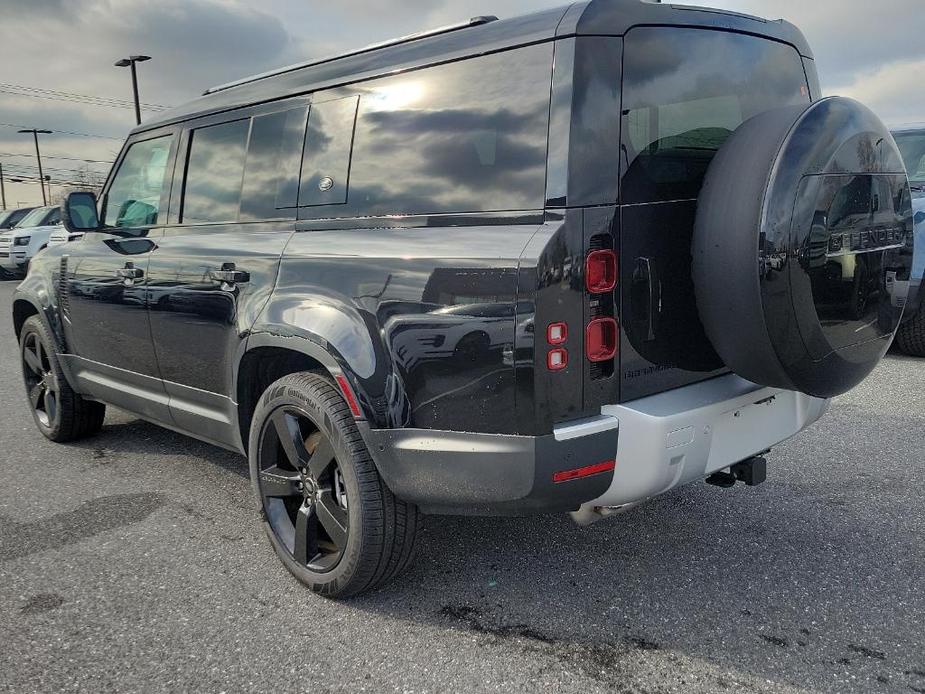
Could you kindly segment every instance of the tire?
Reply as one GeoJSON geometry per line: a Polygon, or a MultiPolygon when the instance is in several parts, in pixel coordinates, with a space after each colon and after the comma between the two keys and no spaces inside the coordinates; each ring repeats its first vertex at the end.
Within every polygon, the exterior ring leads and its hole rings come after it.
{"type": "Polygon", "coordinates": [[[250,474],[263,525],[275,552],[287,569],[311,590],[328,598],[346,598],[374,589],[403,572],[412,562],[418,532],[423,520],[416,506],[397,500],[381,478],[362,438],[349,408],[335,385],[325,376],[312,372],[290,374],[272,384],[262,395],[255,410],[249,436],[250,474]]]}
{"type": "Polygon", "coordinates": [[[38,428],[46,438],[59,443],[63,443],[88,437],[100,432],[105,416],[105,404],[85,399],[70,387],[61,369],[55,340],[49,330],[38,316],[32,316],[24,322],[20,337],[20,355],[26,392],[32,414],[38,428]]]}
{"type": "Polygon", "coordinates": [[[851,99],[831,97],[817,102],[769,110],[743,123],[726,141],[710,164],[699,198],[692,247],[692,274],[698,313],[710,342],[726,366],[750,382],[826,398],[846,393],[870,374],[888,349],[902,316],[885,292],[887,272],[908,273],[912,259],[901,252],[912,230],[911,196],[900,153],[888,129],[869,109],[851,99]],[[851,299],[833,304],[831,297],[843,292],[841,276],[833,278],[827,269],[832,262],[844,266],[851,262],[859,263],[851,299]]]}
{"type": "Polygon", "coordinates": [[[917,357],[925,357],[925,302],[919,308],[915,316],[902,324],[897,332],[896,339],[897,345],[902,352],[907,355],[917,357]]]}

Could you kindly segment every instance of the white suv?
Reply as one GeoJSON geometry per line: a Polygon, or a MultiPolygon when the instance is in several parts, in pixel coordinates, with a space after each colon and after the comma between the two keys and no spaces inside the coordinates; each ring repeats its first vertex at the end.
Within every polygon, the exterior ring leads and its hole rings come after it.
{"type": "Polygon", "coordinates": [[[49,206],[34,209],[15,227],[0,235],[0,274],[7,276],[24,276],[30,261],[38,252],[46,247],[53,231],[61,226],[60,206],[49,206]]]}

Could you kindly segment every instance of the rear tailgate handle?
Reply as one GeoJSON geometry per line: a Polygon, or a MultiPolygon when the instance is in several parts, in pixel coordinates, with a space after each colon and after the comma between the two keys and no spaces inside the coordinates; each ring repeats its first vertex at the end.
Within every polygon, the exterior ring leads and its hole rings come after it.
{"type": "Polygon", "coordinates": [[[646,257],[638,257],[633,279],[634,284],[641,285],[640,289],[645,292],[646,301],[644,322],[645,322],[646,341],[654,341],[656,337],[655,331],[657,315],[661,310],[661,284],[657,272],[657,267],[654,259],[646,257]]]}

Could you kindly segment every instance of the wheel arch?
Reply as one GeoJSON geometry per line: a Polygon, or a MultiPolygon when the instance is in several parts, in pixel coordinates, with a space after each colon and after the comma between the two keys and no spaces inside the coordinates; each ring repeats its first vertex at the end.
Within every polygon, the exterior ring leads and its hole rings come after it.
{"type": "Polygon", "coordinates": [[[350,368],[309,335],[290,334],[286,336],[265,332],[259,332],[250,336],[235,368],[233,390],[237,404],[238,420],[242,441],[246,448],[253,415],[258,401],[269,385],[289,374],[307,371],[324,373],[335,383],[348,402],[353,400],[359,412],[357,419],[369,420],[372,409],[364,397],[356,376],[350,368]]]}
{"type": "Polygon", "coordinates": [[[14,331],[17,341],[20,339],[23,326],[26,320],[32,316],[41,314],[39,308],[30,300],[23,298],[17,298],[13,303],[12,307],[14,331]]]}

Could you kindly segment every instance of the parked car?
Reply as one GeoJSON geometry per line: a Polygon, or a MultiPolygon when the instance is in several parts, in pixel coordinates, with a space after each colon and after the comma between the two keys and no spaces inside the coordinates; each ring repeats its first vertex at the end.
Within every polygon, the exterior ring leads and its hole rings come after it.
{"type": "Polygon", "coordinates": [[[83,237],[83,232],[70,232],[62,225],[60,225],[50,234],[47,245],[50,247],[61,245],[78,240],[83,237]]]}
{"type": "Polygon", "coordinates": [[[36,208],[32,207],[24,207],[0,212],[0,230],[10,229],[14,227],[28,214],[36,208]]]}
{"type": "Polygon", "coordinates": [[[51,234],[61,223],[60,206],[48,206],[34,209],[20,220],[15,227],[4,233],[0,233],[0,271],[11,277],[24,276],[31,260],[38,252],[46,247],[51,234]]]}
{"type": "Polygon", "coordinates": [[[498,515],[567,512],[584,524],[691,482],[756,485],[765,479],[767,451],[818,420],[830,400],[868,377],[890,345],[903,312],[885,291],[888,276],[909,271],[909,186],[894,139],[873,112],[849,98],[822,98],[812,52],[796,27],[725,12],[628,0],[595,0],[505,21],[488,17],[216,87],[188,105],[157,115],[131,132],[101,196],[72,192],[64,207],[65,226],[84,238],[40,253],[14,297],[13,313],[30,407],[39,430],[52,441],[71,441],[99,431],[107,404],[248,456],[257,506],[270,542],[287,570],[323,596],[344,597],[372,589],[404,570],[412,556],[423,513],[498,515]]]}
{"type": "Polygon", "coordinates": [[[903,322],[897,333],[896,343],[900,350],[909,355],[919,357],[925,357],[925,288],[922,281],[925,274],[925,124],[914,126],[907,126],[895,129],[893,134],[904,160],[910,183],[914,216],[915,240],[915,252],[910,275],[907,281],[897,281],[896,294],[906,307],[903,322]]]}

